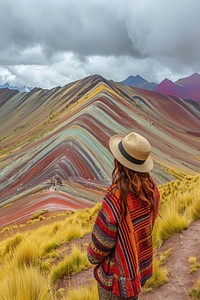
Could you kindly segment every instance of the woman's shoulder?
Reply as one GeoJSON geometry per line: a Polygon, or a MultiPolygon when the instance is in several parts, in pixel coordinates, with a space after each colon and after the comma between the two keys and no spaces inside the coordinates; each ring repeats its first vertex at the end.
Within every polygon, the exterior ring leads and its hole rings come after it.
{"type": "Polygon", "coordinates": [[[106,191],[106,195],[114,195],[112,194],[117,195],[118,191],[119,193],[118,185],[114,183],[115,184],[112,184],[108,187],[106,191]]]}
{"type": "Polygon", "coordinates": [[[119,201],[120,199],[120,192],[117,184],[114,184],[110,185],[107,189],[105,194],[105,198],[115,203],[119,201]]]}
{"type": "Polygon", "coordinates": [[[113,214],[114,218],[120,219],[119,218],[119,214],[121,205],[120,204],[120,192],[118,187],[117,184],[112,184],[107,188],[103,202],[103,206],[104,208],[108,208],[109,206],[109,210],[111,210],[113,214]]]}

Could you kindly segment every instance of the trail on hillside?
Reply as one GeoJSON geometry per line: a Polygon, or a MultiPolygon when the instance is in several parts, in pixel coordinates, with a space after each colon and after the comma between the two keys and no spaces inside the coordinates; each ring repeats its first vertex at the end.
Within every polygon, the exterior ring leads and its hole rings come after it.
{"type": "MultiPolygon", "coordinates": [[[[197,279],[200,279],[200,269],[190,275],[190,269],[189,258],[194,255],[197,259],[197,261],[200,261],[200,220],[197,220],[190,225],[189,228],[181,233],[176,233],[159,248],[156,252],[161,253],[170,249],[171,249],[171,253],[170,257],[166,260],[165,265],[167,267],[169,274],[169,282],[154,291],[146,293],[142,293],[139,298],[141,300],[164,300],[162,299],[171,300],[186,300],[190,299],[187,293],[193,286],[197,279]]],[[[68,289],[74,287],[80,287],[88,284],[92,285],[93,281],[93,266],[87,270],[85,270],[76,275],[69,277],[65,276],[59,283],[57,288],[61,288],[68,289]]],[[[86,234],[82,239],[78,239],[75,241],[71,241],[71,243],[74,243],[80,246],[85,244],[89,242],[90,238],[90,234],[86,234]]]]}
{"type": "Polygon", "coordinates": [[[192,287],[198,278],[200,280],[200,269],[190,275],[189,268],[190,270],[189,257],[193,256],[197,257],[198,262],[200,259],[200,220],[197,220],[190,225],[188,229],[179,234],[175,234],[168,240],[165,243],[159,250],[159,252],[163,252],[171,248],[171,255],[167,260],[165,264],[169,272],[169,282],[158,289],[152,292],[146,294],[142,294],[139,299],[142,300],[153,300],[157,299],[176,300],[185,300],[192,299],[188,297],[188,292],[192,287]]]}
{"type": "MultiPolygon", "coordinates": [[[[190,275],[190,267],[189,258],[193,256],[197,258],[197,262],[200,262],[200,219],[190,224],[189,228],[181,233],[176,233],[159,248],[154,252],[161,253],[171,249],[171,255],[166,259],[165,265],[169,273],[169,282],[154,291],[141,294],[138,300],[164,300],[162,299],[171,300],[186,300],[190,299],[187,295],[189,291],[200,277],[200,269],[190,275]]],[[[80,288],[82,286],[87,285],[92,286],[94,282],[93,271],[93,265],[90,268],[72,276],[64,276],[58,283],[56,289],[64,288],[65,291],[71,288],[76,287],[80,288]]],[[[76,245],[83,250],[85,250],[89,242],[91,233],[89,233],[80,238],[76,238],[58,248],[59,256],[63,257],[71,252],[72,245],[76,245]]],[[[23,228],[18,228],[14,229],[10,232],[1,233],[1,238],[4,239],[11,236],[15,233],[34,229],[41,226],[41,222],[30,224],[23,228]]],[[[42,220],[43,225],[46,225],[55,221],[50,218],[42,220]]],[[[66,218],[65,214],[58,217],[61,220],[66,218]]],[[[48,213],[46,217],[53,215],[48,213]]],[[[59,258],[58,259],[57,263],[59,262],[59,258]]]]}

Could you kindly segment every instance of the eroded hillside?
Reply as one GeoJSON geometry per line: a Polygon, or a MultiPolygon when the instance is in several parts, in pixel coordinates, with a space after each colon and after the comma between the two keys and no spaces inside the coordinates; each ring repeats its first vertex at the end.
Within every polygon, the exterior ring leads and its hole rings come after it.
{"type": "Polygon", "coordinates": [[[188,174],[195,174],[199,172],[199,131],[200,125],[198,108],[195,103],[142,90],[118,84],[96,75],[69,84],[63,87],[58,87],[51,90],[34,89],[28,93],[20,93],[15,91],[1,90],[0,95],[0,125],[1,131],[0,138],[1,142],[0,159],[0,183],[1,195],[0,226],[18,219],[25,218],[36,211],[44,209],[53,210],[78,209],[85,207],[90,207],[101,199],[103,193],[110,180],[113,164],[113,159],[108,148],[108,139],[115,133],[125,134],[133,130],[147,137],[152,145],[152,150],[155,166],[152,174],[158,185],[177,178],[182,178],[188,174]]]}

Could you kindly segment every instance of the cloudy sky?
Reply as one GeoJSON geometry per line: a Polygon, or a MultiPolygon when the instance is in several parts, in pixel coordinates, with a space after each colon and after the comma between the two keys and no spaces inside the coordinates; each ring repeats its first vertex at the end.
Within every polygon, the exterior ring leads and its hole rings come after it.
{"type": "Polygon", "coordinates": [[[166,77],[174,81],[181,77],[186,77],[195,72],[200,72],[200,40],[199,36],[200,24],[200,0],[90,0],[0,0],[0,85],[6,82],[15,85],[37,86],[47,88],[65,84],[93,74],[99,74],[108,79],[120,81],[131,75],[140,75],[149,81],[159,82],[166,77]]]}

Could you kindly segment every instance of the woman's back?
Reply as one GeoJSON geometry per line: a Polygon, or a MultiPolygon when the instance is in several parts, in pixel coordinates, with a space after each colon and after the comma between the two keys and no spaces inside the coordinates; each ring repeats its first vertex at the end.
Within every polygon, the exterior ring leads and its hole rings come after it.
{"type": "Polygon", "coordinates": [[[96,264],[94,271],[94,275],[99,285],[99,296],[101,300],[108,299],[119,299],[136,299],[141,291],[141,287],[152,274],[152,258],[153,254],[152,239],[152,231],[158,210],[159,200],[159,193],[157,188],[149,173],[153,166],[153,164],[150,154],[150,145],[146,139],[138,134],[133,132],[125,137],[118,135],[111,138],[109,144],[112,152],[115,158],[114,162],[115,166],[112,175],[112,185],[107,189],[92,232],[91,241],[88,248],[88,257],[91,263],[96,264]]]}

